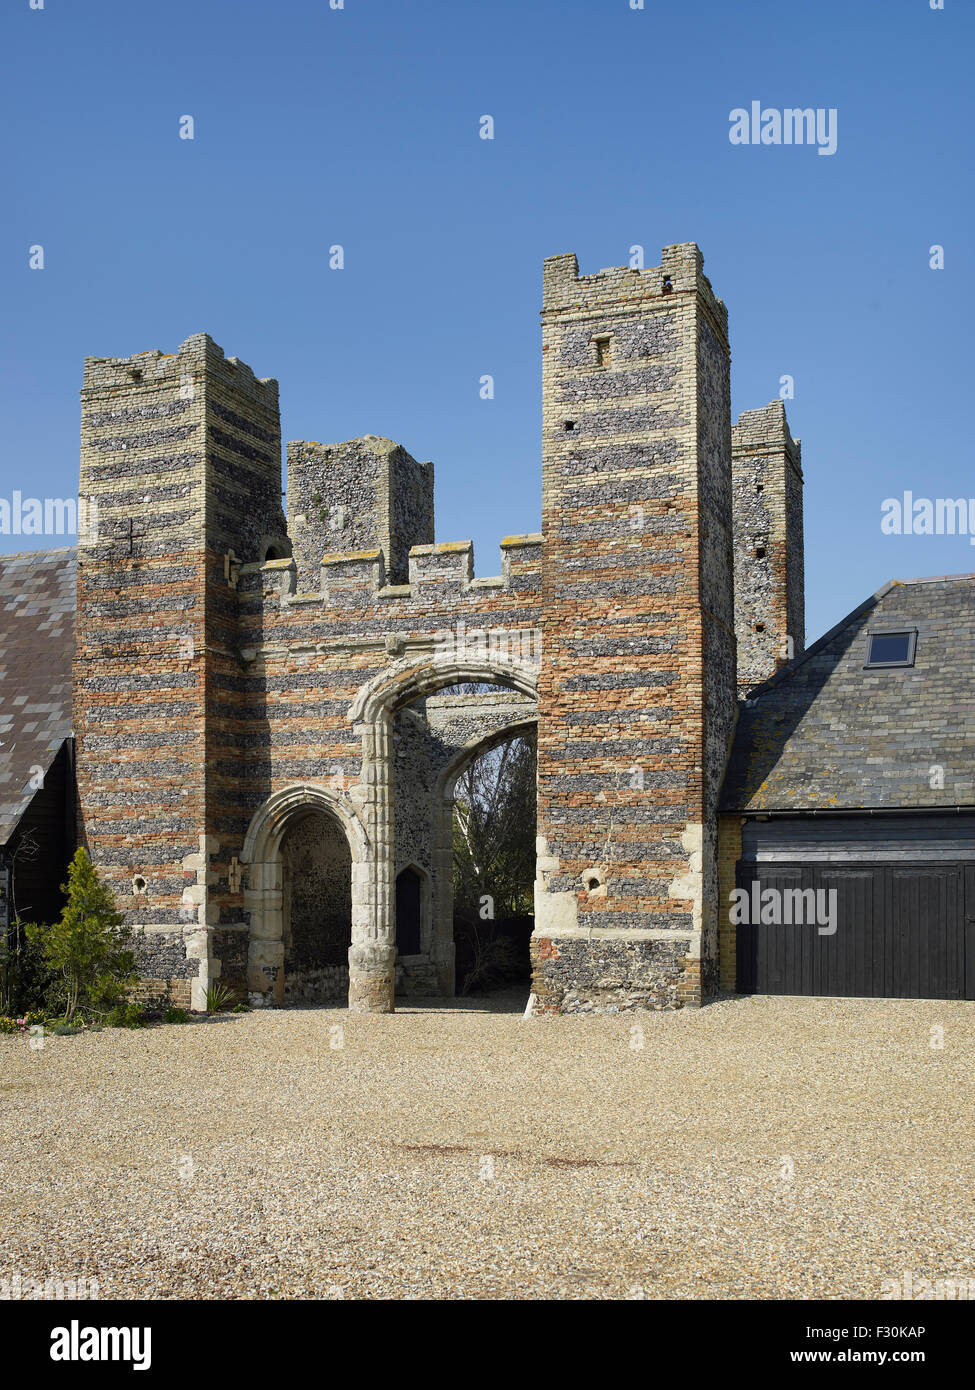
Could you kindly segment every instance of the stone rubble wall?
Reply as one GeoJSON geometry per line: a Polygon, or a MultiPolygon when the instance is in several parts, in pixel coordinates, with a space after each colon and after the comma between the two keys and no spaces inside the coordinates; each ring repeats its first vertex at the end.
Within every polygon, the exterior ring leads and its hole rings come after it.
{"type": "Polygon", "coordinates": [[[736,679],[742,693],[767,679],[791,657],[787,637],[792,639],[791,656],[799,656],[804,648],[804,568],[801,451],[800,442],[791,438],[782,400],[742,413],[732,429],[732,482],[734,497],[735,615],[738,654],[736,679]]]}

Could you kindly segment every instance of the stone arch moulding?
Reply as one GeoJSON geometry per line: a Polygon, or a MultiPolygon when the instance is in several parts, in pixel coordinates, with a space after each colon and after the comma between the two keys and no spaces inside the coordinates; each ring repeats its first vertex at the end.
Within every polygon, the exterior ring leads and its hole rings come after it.
{"type": "Polygon", "coordinates": [[[438,800],[451,799],[456,782],[469,763],[507,742],[537,727],[538,720],[537,709],[530,713],[486,735],[482,735],[472,740],[460,750],[442,770],[437,780],[436,793],[438,800]]]}
{"type": "Polygon", "coordinates": [[[348,719],[352,724],[370,724],[404,704],[453,684],[478,682],[508,685],[533,698],[537,697],[538,665],[533,663],[476,657],[447,656],[402,660],[387,667],[360,688],[349,710],[348,719]]]}
{"type": "Polygon", "coordinates": [[[354,930],[350,959],[349,1009],[354,1012],[391,1012],[394,1007],[395,961],[395,843],[392,748],[392,718],[398,707],[451,685],[468,682],[497,683],[537,699],[538,666],[527,662],[447,653],[397,661],[361,686],[349,709],[348,718],[362,737],[362,772],[357,793],[361,802],[366,831],[373,850],[369,906],[374,915],[368,930],[358,938],[354,930]]]}
{"type": "Polygon", "coordinates": [[[313,783],[296,783],[272,793],[254,815],[247,830],[240,859],[249,869],[243,905],[250,915],[248,955],[248,988],[253,1003],[282,1003],[284,983],[283,894],[282,838],[298,816],[315,810],[329,815],[339,823],[349,843],[352,862],[352,929],[353,951],[358,940],[366,940],[376,912],[370,898],[372,856],[369,836],[348,793],[313,783]]]}

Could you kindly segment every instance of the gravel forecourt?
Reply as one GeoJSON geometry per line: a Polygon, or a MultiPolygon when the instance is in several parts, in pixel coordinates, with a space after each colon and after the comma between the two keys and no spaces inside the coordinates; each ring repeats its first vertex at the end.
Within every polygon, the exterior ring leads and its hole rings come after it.
{"type": "Polygon", "coordinates": [[[975,1004],[958,1002],[743,997],[718,1001],[696,1012],[522,1018],[523,998],[507,996],[490,1002],[406,1002],[394,1016],[350,1015],[343,1009],[275,1010],[197,1020],[190,1024],[49,1038],[33,1051],[24,1037],[0,1037],[0,1144],[3,1212],[0,1277],[98,1279],[100,1298],[195,1299],[340,1298],[880,1298],[889,1279],[975,1278],[973,1245],[975,1004]]]}

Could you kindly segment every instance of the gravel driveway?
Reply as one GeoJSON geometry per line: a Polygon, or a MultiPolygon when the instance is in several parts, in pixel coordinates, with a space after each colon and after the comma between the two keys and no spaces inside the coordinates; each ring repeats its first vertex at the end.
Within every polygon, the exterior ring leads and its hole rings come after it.
{"type": "Polygon", "coordinates": [[[522,1019],[523,999],[509,997],[489,1004],[407,1004],[395,1016],[354,1016],[333,1008],[271,1011],[155,1028],[50,1039],[36,1051],[21,1037],[0,1037],[0,1170],[3,1176],[0,1276],[97,1278],[102,1298],[432,1297],[735,1298],[879,1297],[892,1278],[975,1277],[971,1224],[975,1183],[975,1006],[970,1003],[742,998],[671,1014],[522,1019]],[[932,1025],[943,1026],[943,1048],[932,1047],[932,1025]]]}

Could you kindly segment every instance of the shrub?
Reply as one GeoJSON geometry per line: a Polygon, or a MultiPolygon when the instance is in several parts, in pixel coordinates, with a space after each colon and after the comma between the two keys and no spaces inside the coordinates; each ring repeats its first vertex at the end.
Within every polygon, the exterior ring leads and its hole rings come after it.
{"type": "Polygon", "coordinates": [[[249,1004],[243,1002],[239,1002],[232,1008],[231,1012],[238,1014],[249,1012],[250,1008],[249,1004]]]}
{"type": "Polygon", "coordinates": [[[6,937],[0,935],[0,1012],[11,1016],[34,1010],[43,1010],[53,1002],[52,989],[56,981],[46,961],[39,941],[31,939],[27,933],[27,924],[16,918],[10,925],[6,937]]]}
{"type": "Polygon", "coordinates": [[[118,1003],[108,1010],[105,1016],[105,1022],[109,1027],[130,1028],[137,1028],[147,1026],[146,1011],[139,1005],[130,1001],[118,1003]]]}
{"type": "Polygon", "coordinates": [[[79,1008],[87,1013],[109,1010],[121,1003],[128,987],[135,982],[134,955],[127,947],[130,934],[124,923],[124,916],[115,910],[111,892],[100,880],[85,850],[79,847],[70,865],[68,884],[63,886],[68,900],[59,922],[51,926],[29,924],[24,928],[30,941],[39,943],[46,963],[58,979],[58,992],[65,1005],[64,1016],[70,1022],[79,1008]]]}
{"type": "Polygon", "coordinates": [[[163,1010],[162,1017],[162,1022],[170,1024],[184,1024],[190,1022],[190,1016],[188,1011],[182,1007],[171,1006],[163,1010]]]}
{"type": "Polygon", "coordinates": [[[58,1036],[69,1036],[79,1034],[82,1030],[80,1026],[65,1019],[58,1019],[48,1026],[47,1031],[58,1036]]]}
{"type": "Polygon", "coordinates": [[[18,1033],[20,1030],[15,1020],[5,1016],[0,1016],[0,1034],[11,1034],[18,1033]]]}

